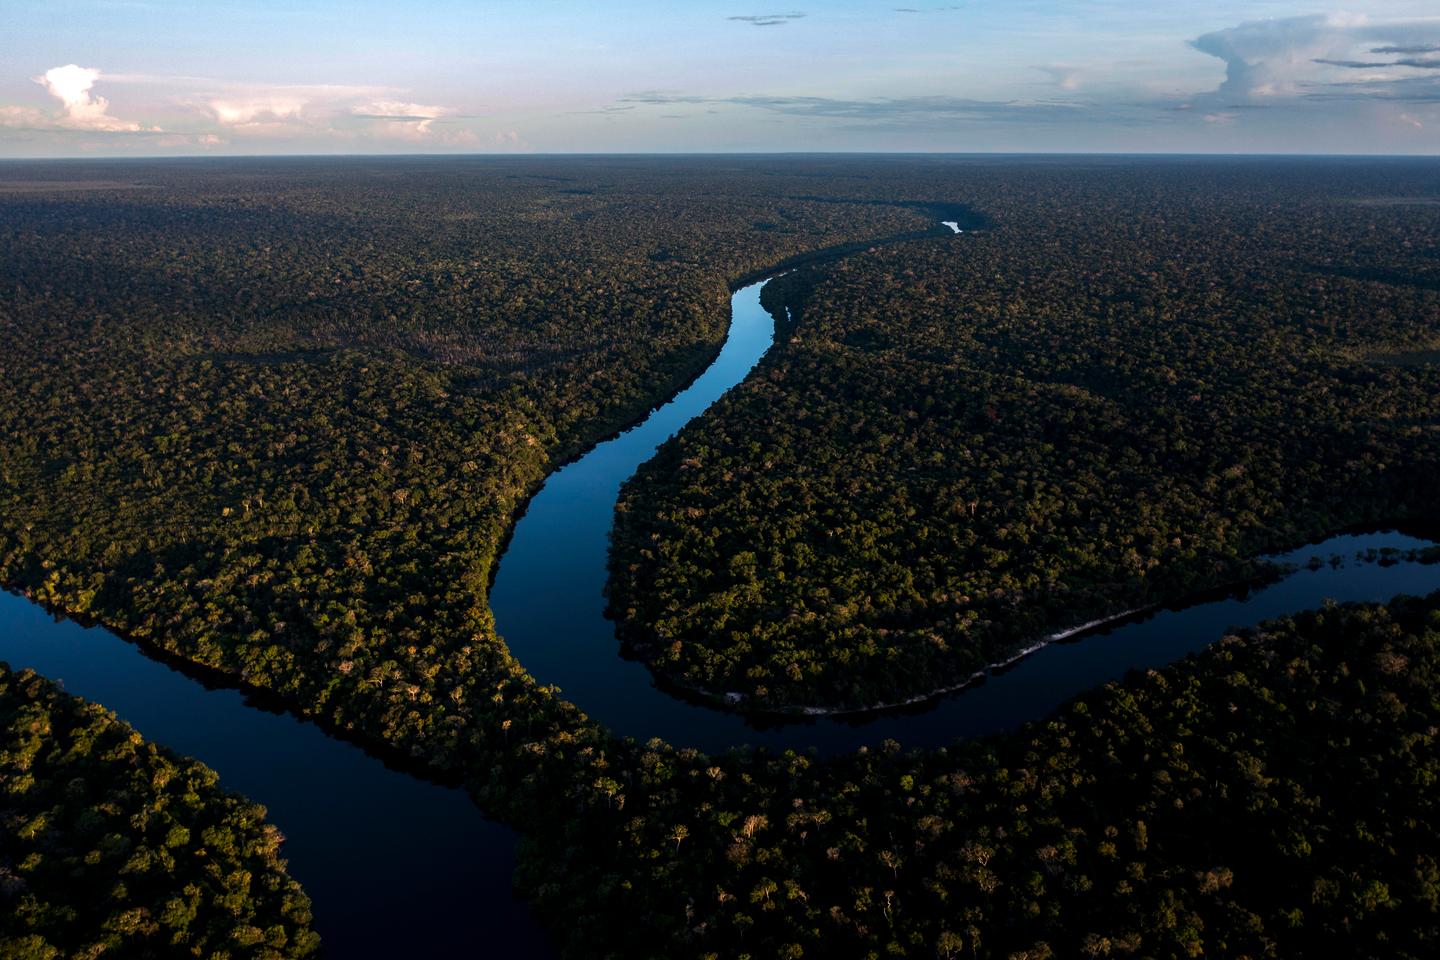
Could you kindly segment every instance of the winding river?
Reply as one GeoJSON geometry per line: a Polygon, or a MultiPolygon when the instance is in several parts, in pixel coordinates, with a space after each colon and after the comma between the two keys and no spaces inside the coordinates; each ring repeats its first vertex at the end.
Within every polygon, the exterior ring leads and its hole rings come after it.
{"type": "MultiPolygon", "coordinates": [[[[569,699],[620,735],[667,740],[716,752],[741,744],[839,753],[889,737],[911,746],[935,746],[962,737],[1010,729],[1129,669],[1164,665],[1213,641],[1229,626],[1244,626],[1333,600],[1370,601],[1440,589],[1440,568],[1408,561],[1306,566],[1306,560],[1373,550],[1412,550],[1431,542],[1391,531],[1338,536],[1273,559],[1296,568],[1270,585],[1135,618],[1051,644],[956,694],[904,709],[856,717],[801,718],[765,724],[678,698],[657,688],[644,664],[621,659],[613,625],[603,616],[608,538],[619,487],[664,441],[746,376],[774,341],[774,322],[758,301],[762,280],[734,292],[730,333],[718,357],[696,382],[634,427],[552,474],[528,506],[500,563],[490,598],[500,632],[518,659],[542,682],[558,684],[569,699]]],[[[508,958],[551,955],[535,922],[510,892],[516,835],[484,817],[462,791],[419,779],[270,705],[228,688],[215,688],[154,659],[110,632],[53,617],[21,596],[0,593],[0,659],[62,681],[67,690],[110,707],[147,737],[216,768],[224,785],[263,803],[285,836],[291,871],[309,893],[329,957],[470,956],[479,950],[508,958]]]]}
{"type": "Polygon", "coordinates": [[[1268,560],[1294,571],[1269,584],[1178,609],[1127,618],[1067,636],[949,696],[894,710],[828,717],[748,717],[679,696],[658,685],[643,662],[621,658],[614,623],[605,617],[609,536],[620,487],[670,437],[746,376],[774,343],[775,322],[759,301],[763,279],[733,293],[731,330],[716,361],[698,380],[635,426],[552,474],[529,504],[500,560],[490,599],[498,630],[517,659],[541,682],[558,685],[566,697],[616,733],[643,741],[653,737],[715,753],[740,744],[836,754],[891,738],[910,746],[940,746],[955,739],[1006,730],[1045,714],[1081,691],[1122,675],[1129,669],[1163,666],[1218,639],[1228,626],[1253,626],[1266,619],[1315,607],[1327,600],[1372,601],[1440,589],[1440,566],[1409,562],[1304,568],[1310,558],[1382,550],[1411,551],[1432,542],[1390,531],[1341,535],[1268,560]]]}

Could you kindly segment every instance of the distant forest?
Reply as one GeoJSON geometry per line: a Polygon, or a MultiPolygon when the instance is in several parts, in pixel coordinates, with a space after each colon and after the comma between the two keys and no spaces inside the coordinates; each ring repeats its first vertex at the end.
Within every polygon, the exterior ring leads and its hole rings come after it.
{"type": "MultiPolygon", "coordinates": [[[[92,617],[139,642],[282,695],[304,712],[467,782],[480,807],[526,833],[518,879],[567,955],[701,957],[1429,956],[1440,933],[1440,858],[1430,786],[1437,764],[1432,673],[1440,643],[1440,598],[1305,614],[1085,697],[1016,735],[919,753],[893,743],[837,759],[617,739],[510,656],[485,604],[491,569],[509,527],[548,471],[667,397],[704,367],[724,337],[729,286],[782,263],[802,265],[765,294],[792,319],[759,371],[677,438],[626,489],[615,544],[610,597],[627,641],[667,680],[698,691],[744,693],[741,707],[852,706],[923,692],[1072,622],[1254,574],[1251,556],[1354,524],[1434,515],[1440,436],[1440,205],[1434,161],[725,157],[0,164],[0,355],[0,582],[55,608],[92,617]],[[965,206],[986,225],[963,239],[940,235],[920,203],[965,206]]],[[[20,877],[22,828],[7,798],[0,869],[20,877]]],[[[17,728],[36,756],[66,755],[60,728],[17,728]]],[[[54,698],[37,678],[10,676],[26,698],[54,698]]],[[[283,948],[307,945],[298,906],[283,948]]],[[[98,868],[79,853],[65,863],[90,883],[98,868]]]]}

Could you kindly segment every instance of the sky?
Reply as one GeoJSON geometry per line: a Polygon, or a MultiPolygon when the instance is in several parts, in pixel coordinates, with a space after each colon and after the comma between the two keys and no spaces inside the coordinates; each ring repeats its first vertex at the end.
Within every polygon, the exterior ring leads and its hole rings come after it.
{"type": "Polygon", "coordinates": [[[861,0],[775,2],[503,0],[193,0],[0,0],[0,157],[298,154],[835,151],[1295,153],[1440,154],[1440,2],[1385,0],[1334,7],[1284,0],[979,0],[911,6],[861,0]]]}

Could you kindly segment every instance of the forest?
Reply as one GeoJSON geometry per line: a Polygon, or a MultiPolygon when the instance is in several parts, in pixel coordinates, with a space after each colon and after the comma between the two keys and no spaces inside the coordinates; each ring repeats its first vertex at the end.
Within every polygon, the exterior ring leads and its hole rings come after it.
{"type": "Polygon", "coordinates": [[[509,655],[486,607],[487,585],[507,531],[547,472],[659,402],[703,368],[723,337],[729,287],[785,261],[801,266],[766,294],[792,323],[753,377],[679,436],[627,490],[618,521],[610,595],[628,645],[668,679],[696,690],[745,692],[748,706],[856,705],[923,690],[1071,621],[1256,574],[1253,555],[1354,524],[1422,515],[1435,500],[1440,280],[1436,208],[1384,199],[1436,194],[1434,162],[724,158],[322,160],[6,165],[0,179],[48,184],[0,194],[0,581],[57,610],[91,617],[139,643],[282,696],[315,721],[466,782],[481,808],[525,833],[518,882],[567,956],[824,956],[1323,955],[1424,955],[1436,932],[1435,853],[1422,787],[1435,760],[1429,690],[1440,600],[1314,614],[1224,643],[1198,659],[1091,694],[1020,735],[919,754],[891,742],[835,760],[739,748],[717,757],[674,743],[616,738],[509,655]],[[985,229],[951,239],[917,202],[977,210],[985,229]],[[126,185],[71,192],[50,188],[58,178],[126,185]]]}
{"type": "Polygon", "coordinates": [[[310,903],[279,857],[282,838],[261,807],[218,787],[216,772],[148,742],[108,710],[67,695],[30,671],[16,672],[0,662],[0,904],[0,956],[17,960],[50,960],[86,956],[191,956],[282,960],[316,955],[319,940],[311,927],[310,903]]]}
{"type": "MultiPolygon", "coordinates": [[[[1440,857],[1433,781],[1440,768],[1434,673],[1440,662],[1439,594],[1380,606],[1331,607],[1223,638],[1202,654],[1104,686],[1015,734],[966,742],[936,752],[910,752],[894,742],[825,764],[801,756],[725,758],[705,772],[658,770],[650,779],[670,779],[669,825],[657,830],[630,817],[635,852],[618,846],[635,869],[663,870],[675,894],[705,889],[709,902],[690,903],[673,947],[655,949],[652,931],[633,932],[627,956],[1047,957],[1425,957],[1440,936],[1440,857]],[[662,844],[667,836],[692,854],[671,857],[662,844]]],[[[613,889],[628,872],[619,863],[566,889],[575,902],[629,900],[613,889]]],[[[627,818],[628,810],[595,812],[594,820],[627,818]]],[[[599,921],[617,916],[603,906],[590,912],[599,921]]]]}
{"type": "Polygon", "coordinates": [[[1344,204],[1333,194],[1368,186],[1310,169],[1271,183],[1242,168],[1149,170],[1121,181],[1064,175],[1022,204],[981,203],[999,225],[954,244],[906,242],[784,277],[769,296],[799,319],[758,371],[639,472],[621,504],[612,567],[612,607],[636,650],[673,683],[754,709],[860,708],[944,688],[1046,636],[1074,625],[1256,576],[1251,559],[1351,527],[1432,515],[1440,472],[1440,365],[1395,363],[1440,343],[1440,212],[1344,204]]]}

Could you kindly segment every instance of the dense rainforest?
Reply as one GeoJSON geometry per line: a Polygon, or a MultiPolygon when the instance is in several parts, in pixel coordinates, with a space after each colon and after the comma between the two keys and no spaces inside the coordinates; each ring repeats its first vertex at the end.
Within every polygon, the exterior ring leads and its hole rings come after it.
{"type": "MultiPolygon", "coordinates": [[[[952,244],[917,240],[782,277],[767,294],[797,319],[760,369],[639,471],[620,507],[613,560],[612,605],[635,648],[672,682],[756,709],[851,708],[902,700],[954,684],[1052,632],[1255,574],[1251,559],[1343,528],[1428,514],[1440,493],[1440,364],[1395,364],[1440,344],[1440,206],[1377,205],[1353,196],[1381,186],[1310,169],[1240,182],[1236,168],[1165,168],[1119,178],[1058,175],[1022,202],[986,195],[983,205],[997,225],[952,244]]],[[[1421,189],[1423,179],[1386,188],[1421,189]]]]}
{"type": "MultiPolygon", "coordinates": [[[[1165,670],[1134,673],[1011,735],[962,743],[939,752],[907,752],[896,742],[825,764],[802,756],[729,758],[706,771],[664,769],[650,776],[671,781],[668,830],[640,825],[645,816],[601,807],[590,821],[631,820],[634,868],[663,872],[675,900],[693,891],[673,946],[659,949],[632,931],[636,956],[1054,957],[1425,957],[1440,943],[1440,815],[1433,786],[1440,769],[1440,594],[1378,606],[1330,607],[1231,637],[1165,670]],[[667,835],[688,857],[660,847],[667,835]]],[[[625,875],[614,867],[566,888],[576,902],[624,902],[603,884],[625,875]]],[[[590,913],[613,924],[619,918],[599,907],[590,913]]]]}
{"type": "Polygon", "coordinates": [[[319,939],[311,929],[310,903],[278,857],[282,838],[261,807],[218,788],[215,771],[143,740],[135,730],[101,707],[67,695],[30,671],[15,672],[0,662],[0,926],[0,956],[14,960],[59,960],[74,957],[226,957],[274,960],[315,955],[319,939]]]}
{"type": "Polygon", "coordinates": [[[1364,722],[1371,707],[1426,724],[1436,630],[1424,606],[1329,613],[1224,645],[1197,661],[1099,693],[1018,737],[917,755],[894,743],[835,760],[741,749],[711,757],[680,744],[616,739],[509,656],[485,606],[486,585],[506,531],[547,470],[642,412],[702,368],[723,335],[728,285],[830,246],[849,256],[800,269],[766,295],[793,323],[756,377],[679,438],[629,490],[617,537],[614,596],[628,633],[665,674],[695,688],[743,690],[756,704],[851,703],[922,688],[1070,619],[1252,573],[1249,554],[1347,524],[1419,513],[1436,473],[1437,219],[1434,163],[874,158],[233,161],[3,166],[0,183],[0,580],[53,607],[90,616],[141,642],[284,696],[307,716],[466,780],[482,808],[525,831],[520,882],[570,956],[779,956],[1310,955],[1328,938],[1378,956],[1420,951],[1435,931],[1430,817],[1414,786],[1434,764],[1431,727],[1364,722]],[[1361,774],[1376,786],[1365,845],[1330,821],[1361,774]],[[985,215],[986,229],[954,243],[916,203],[962,205],[985,215]],[[1309,741],[1352,744],[1347,766],[1305,765],[1309,741]],[[1300,842],[1276,832],[1301,799],[1315,829],[1300,842]],[[1298,857],[1281,884],[1247,850],[1298,857]]]}

